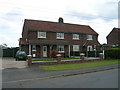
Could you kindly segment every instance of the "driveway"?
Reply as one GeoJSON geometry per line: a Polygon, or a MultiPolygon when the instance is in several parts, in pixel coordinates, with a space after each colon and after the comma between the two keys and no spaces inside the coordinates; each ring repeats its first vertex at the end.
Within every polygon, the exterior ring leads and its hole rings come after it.
{"type": "Polygon", "coordinates": [[[15,58],[7,57],[3,57],[2,60],[2,69],[9,68],[23,68],[27,67],[27,61],[16,61],[15,58]]]}

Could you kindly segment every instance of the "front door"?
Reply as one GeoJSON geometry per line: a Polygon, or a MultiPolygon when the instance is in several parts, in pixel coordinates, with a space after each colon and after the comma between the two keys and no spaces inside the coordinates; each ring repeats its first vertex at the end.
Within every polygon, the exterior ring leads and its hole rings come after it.
{"type": "Polygon", "coordinates": [[[43,46],[43,57],[47,57],[47,46],[43,46]]]}

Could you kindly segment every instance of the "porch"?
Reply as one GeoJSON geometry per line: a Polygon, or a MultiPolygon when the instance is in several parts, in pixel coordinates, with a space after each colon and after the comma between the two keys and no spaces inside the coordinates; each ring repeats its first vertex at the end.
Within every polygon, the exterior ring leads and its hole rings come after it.
{"type": "Polygon", "coordinates": [[[69,57],[70,55],[70,46],[68,41],[64,40],[29,40],[29,48],[28,52],[29,50],[29,55],[32,55],[33,58],[50,58],[51,56],[51,52],[54,50],[59,53],[63,55],[63,57],[66,53],[69,57]]]}

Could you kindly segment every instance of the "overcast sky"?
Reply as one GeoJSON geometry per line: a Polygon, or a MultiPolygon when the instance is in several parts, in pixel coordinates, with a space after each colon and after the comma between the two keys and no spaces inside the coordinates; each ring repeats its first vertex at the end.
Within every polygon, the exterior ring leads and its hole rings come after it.
{"type": "Polygon", "coordinates": [[[6,43],[9,47],[14,47],[19,46],[19,44],[18,40],[21,36],[24,20],[25,19],[32,19],[39,20],[52,21],[57,22],[59,17],[63,17],[65,23],[71,23],[75,24],[88,25],[92,27],[99,35],[98,39],[101,44],[106,43],[106,37],[109,33],[114,27],[118,27],[118,1],[120,0],[0,0],[0,44],[6,43]]]}

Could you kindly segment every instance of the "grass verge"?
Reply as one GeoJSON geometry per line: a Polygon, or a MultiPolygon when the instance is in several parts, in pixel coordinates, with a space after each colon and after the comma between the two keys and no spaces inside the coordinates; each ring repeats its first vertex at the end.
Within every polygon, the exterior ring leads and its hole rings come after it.
{"type": "Polygon", "coordinates": [[[45,70],[51,71],[55,71],[66,70],[77,69],[84,68],[88,68],[102,66],[116,64],[118,64],[118,60],[101,60],[103,61],[91,62],[84,63],[70,64],[64,64],[54,65],[50,65],[38,66],[45,70]]]}

